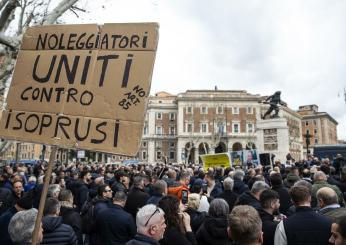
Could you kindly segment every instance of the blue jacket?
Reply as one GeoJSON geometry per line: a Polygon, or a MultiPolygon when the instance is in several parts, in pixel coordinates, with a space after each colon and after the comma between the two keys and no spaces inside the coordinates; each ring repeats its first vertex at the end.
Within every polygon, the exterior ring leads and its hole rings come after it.
{"type": "Polygon", "coordinates": [[[78,245],[78,241],[74,231],[70,225],[63,224],[62,221],[62,217],[49,216],[45,216],[42,220],[43,232],[43,240],[41,244],[42,245],[50,244],[69,245],[78,245]]]}

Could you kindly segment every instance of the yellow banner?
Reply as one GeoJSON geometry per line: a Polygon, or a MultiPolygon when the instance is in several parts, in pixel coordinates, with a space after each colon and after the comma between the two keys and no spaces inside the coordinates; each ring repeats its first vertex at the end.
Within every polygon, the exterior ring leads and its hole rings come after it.
{"type": "Polygon", "coordinates": [[[209,167],[224,167],[226,168],[231,166],[231,163],[230,158],[228,153],[220,153],[218,154],[210,154],[202,155],[200,156],[203,162],[203,164],[204,170],[208,170],[209,167]]]}

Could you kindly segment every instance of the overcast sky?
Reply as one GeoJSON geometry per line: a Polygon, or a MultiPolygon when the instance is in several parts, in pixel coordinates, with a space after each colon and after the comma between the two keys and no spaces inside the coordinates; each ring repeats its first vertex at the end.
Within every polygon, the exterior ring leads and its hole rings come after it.
{"type": "Polygon", "coordinates": [[[160,22],[159,43],[153,76],[151,94],[162,90],[174,94],[191,89],[213,89],[216,85],[219,89],[232,90],[242,89],[254,94],[269,95],[278,90],[282,91],[282,99],[287,102],[289,107],[296,110],[299,105],[317,104],[320,111],[326,111],[339,122],[338,131],[338,139],[346,139],[346,107],[343,94],[343,90],[346,85],[346,0],[248,0],[244,1],[236,0],[161,0],[101,0],[80,3],[89,11],[77,18],[71,13],[63,17],[67,23],[160,22]]]}

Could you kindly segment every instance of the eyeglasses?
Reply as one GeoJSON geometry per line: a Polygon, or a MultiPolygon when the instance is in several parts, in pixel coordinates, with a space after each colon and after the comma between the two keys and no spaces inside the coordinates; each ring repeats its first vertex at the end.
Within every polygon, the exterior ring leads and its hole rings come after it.
{"type": "Polygon", "coordinates": [[[155,214],[160,212],[158,208],[156,208],[156,209],[153,213],[149,218],[145,224],[145,226],[147,226],[150,220],[155,214]]]}

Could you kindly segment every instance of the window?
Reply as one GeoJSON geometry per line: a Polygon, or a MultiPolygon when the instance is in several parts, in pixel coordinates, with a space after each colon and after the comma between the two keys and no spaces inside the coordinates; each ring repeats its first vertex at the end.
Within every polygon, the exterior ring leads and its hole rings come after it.
{"type": "Polygon", "coordinates": [[[173,151],[172,150],[169,154],[169,158],[171,159],[175,159],[175,152],[173,151]]]}
{"type": "Polygon", "coordinates": [[[234,123],[233,126],[233,133],[239,133],[239,124],[238,123],[234,123]]]}
{"type": "Polygon", "coordinates": [[[233,114],[239,114],[239,108],[237,107],[233,107],[233,114]]]}
{"type": "Polygon", "coordinates": [[[158,135],[162,135],[162,127],[160,126],[156,126],[156,134],[158,135]]]}
{"type": "Polygon", "coordinates": [[[175,127],[173,126],[170,127],[170,133],[169,131],[170,135],[175,135],[175,127]]]}
{"type": "Polygon", "coordinates": [[[253,114],[253,107],[247,107],[247,114],[253,114]]]}
{"type": "Polygon", "coordinates": [[[202,123],[201,126],[201,132],[203,133],[207,133],[208,129],[207,128],[207,123],[202,123]]]}
{"type": "Polygon", "coordinates": [[[316,120],[313,120],[314,125],[316,126],[317,124],[316,120]]]}
{"type": "Polygon", "coordinates": [[[223,114],[223,107],[219,107],[221,106],[217,107],[217,114],[223,114]]]}
{"type": "Polygon", "coordinates": [[[170,113],[169,116],[170,121],[171,120],[175,120],[175,113],[170,113]]]}
{"type": "Polygon", "coordinates": [[[147,152],[146,151],[142,151],[142,159],[145,160],[147,159],[147,152]]]}
{"type": "Polygon", "coordinates": [[[162,146],[162,142],[160,141],[156,141],[156,148],[161,148],[162,146]]]}
{"type": "Polygon", "coordinates": [[[308,120],[307,122],[306,120],[305,125],[308,126],[309,124],[308,120]]]}
{"type": "Polygon", "coordinates": [[[252,123],[248,123],[247,126],[247,132],[249,133],[253,133],[254,129],[253,131],[253,124],[252,123]]]}
{"type": "Polygon", "coordinates": [[[161,160],[162,155],[161,151],[157,151],[156,154],[156,158],[157,160],[161,160]]]}
{"type": "Polygon", "coordinates": [[[170,142],[169,144],[170,148],[174,148],[175,146],[175,142],[170,142]]]}
{"type": "Polygon", "coordinates": [[[142,144],[143,147],[147,147],[147,142],[145,141],[143,141],[142,144]]]}
{"type": "Polygon", "coordinates": [[[194,131],[193,130],[193,124],[191,123],[187,123],[187,130],[185,131],[190,132],[194,131]]]}
{"type": "Polygon", "coordinates": [[[149,126],[145,125],[143,130],[143,134],[146,135],[148,134],[148,127],[149,126]]]}
{"type": "Polygon", "coordinates": [[[201,107],[201,114],[207,114],[208,113],[207,108],[208,107],[201,107]]]}
{"type": "Polygon", "coordinates": [[[156,119],[161,120],[162,120],[162,114],[163,113],[159,112],[157,113],[156,114],[156,119]]]}
{"type": "Polygon", "coordinates": [[[317,143],[318,145],[318,139],[316,137],[314,141],[316,145],[317,143]]]}
{"type": "Polygon", "coordinates": [[[314,134],[317,134],[317,129],[314,129],[314,134]]]}
{"type": "Polygon", "coordinates": [[[187,107],[187,114],[192,114],[193,113],[192,108],[193,107],[187,107]]]}
{"type": "Polygon", "coordinates": [[[223,123],[219,123],[217,126],[217,132],[220,134],[222,134],[226,132],[225,128],[226,128],[225,124],[223,123]]]}

